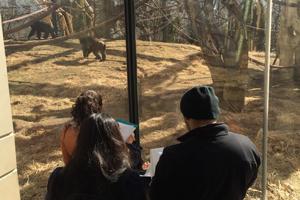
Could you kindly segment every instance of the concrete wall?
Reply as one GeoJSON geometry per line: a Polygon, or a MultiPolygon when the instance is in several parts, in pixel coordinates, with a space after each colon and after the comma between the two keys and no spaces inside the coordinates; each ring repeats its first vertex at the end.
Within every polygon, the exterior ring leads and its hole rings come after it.
{"type": "Polygon", "coordinates": [[[5,56],[3,36],[1,24],[2,24],[0,16],[0,200],[19,200],[20,198],[18,180],[17,172],[16,167],[16,160],[15,143],[13,129],[12,120],[12,116],[10,102],[8,83],[7,74],[6,60],[5,56]]]}

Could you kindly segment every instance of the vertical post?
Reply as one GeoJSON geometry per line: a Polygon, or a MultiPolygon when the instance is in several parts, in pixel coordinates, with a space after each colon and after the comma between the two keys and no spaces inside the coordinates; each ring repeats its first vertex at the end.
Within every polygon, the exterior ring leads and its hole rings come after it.
{"type": "Polygon", "coordinates": [[[265,63],[264,84],[264,109],[263,140],[263,153],[262,174],[262,200],[267,200],[267,156],[268,136],[268,125],[269,115],[268,117],[269,111],[269,96],[270,74],[270,56],[271,38],[271,34],[272,12],[272,0],[268,0],[267,9],[267,13],[266,32],[265,63]]]}
{"type": "Polygon", "coordinates": [[[86,14],[86,7],[85,0],[80,0],[79,3],[79,4],[82,9],[81,8],[81,13],[80,13],[82,18],[81,19],[81,23],[82,23],[81,25],[83,26],[83,30],[87,29],[87,25],[86,14]]]}
{"type": "MultiPolygon", "coordinates": [[[[132,123],[139,125],[139,120],[138,105],[137,82],[137,69],[136,48],[135,25],[135,11],[134,0],[124,0],[125,10],[125,16],[126,38],[126,42],[127,64],[127,74],[128,90],[129,112],[129,121],[132,123]]],[[[136,141],[139,145],[140,142],[139,139],[139,126],[138,127],[135,132],[136,141]]]]}
{"type": "Polygon", "coordinates": [[[96,10],[96,0],[93,0],[93,10],[94,14],[93,21],[93,27],[97,26],[96,25],[96,17],[97,17],[96,13],[97,15],[96,10]]]}
{"type": "MultiPolygon", "coordinates": [[[[57,19],[57,15],[56,10],[53,10],[52,14],[51,15],[52,19],[51,19],[53,26],[55,35],[58,36],[58,28],[57,19]]],[[[54,4],[58,4],[57,3],[56,1],[58,0],[52,0],[50,1],[54,4]]]]}

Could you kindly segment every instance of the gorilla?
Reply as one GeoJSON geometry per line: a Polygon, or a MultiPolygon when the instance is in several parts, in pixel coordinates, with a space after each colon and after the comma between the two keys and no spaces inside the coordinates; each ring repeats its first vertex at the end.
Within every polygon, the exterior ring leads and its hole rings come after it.
{"type": "Polygon", "coordinates": [[[92,51],[93,53],[99,61],[105,61],[106,57],[106,44],[102,41],[92,36],[84,36],[86,37],[82,37],[79,39],[81,46],[84,58],[88,58],[89,55],[92,51]]]}
{"type": "Polygon", "coordinates": [[[31,26],[31,30],[28,36],[28,41],[35,33],[40,41],[42,35],[40,34],[44,33],[43,38],[46,39],[50,36],[48,35],[51,34],[51,37],[54,38],[56,37],[54,30],[51,26],[51,25],[45,22],[41,21],[35,21],[31,26]]]}

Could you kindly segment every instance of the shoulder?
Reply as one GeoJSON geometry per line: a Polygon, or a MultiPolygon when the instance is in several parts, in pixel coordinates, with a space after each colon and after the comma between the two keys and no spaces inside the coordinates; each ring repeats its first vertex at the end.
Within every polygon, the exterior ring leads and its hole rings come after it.
{"type": "Polygon", "coordinates": [[[235,133],[230,133],[232,150],[233,148],[237,154],[241,156],[243,161],[246,161],[252,163],[256,163],[259,165],[261,161],[260,154],[256,146],[250,139],[250,138],[244,135],[235,133]]]}
{"type": "Polygon", "coordinates": [[[185,153],[186,152],[185,149],[186,149],[185,146],[187,146],[183,143],[178,143],[180,144],[176,144],[165,147],[163,151],[162,157],[165,158],[174,158],[179,156],[185,153]]]}
{"type": "Polygon", "coordinates": [[[172,154],[178,152],[179,150],[183,148],[183,143],[177,143],[179,144],[174,144],[166,147],[164,148],[163,153],[172,154]]]}
{"type": "Polygon", "coordinates": [[[63,176],[63,172],[64,168],[63,167],[59,167],[55,169],[54,169],[52,173],[50,175],[48,181],[48,185],[54,183],[52,182],[56,182],[63,176]]]}
{"type": "Polygon", "coordinates": [[[61,187],[63,183],[63,169],[65,169],[61,167],[57,167],[50,175],[48,181],[47,187],[46,200],[49,200],[56,199],[59,194],[59,191],[58,191],[61,187]]]}
{"type": "Polygon", "coordinates": [[[75,122],[70,121],[66,123],[65,123],[62,129],[61,134],[61,139],[65,139],[64,138],[71,135],[71,137],[75,134],[79,133],[78,132],[78,127],[75,127],[77,126],[73,123],[75,122]]]}
{"type": "Polygon", "coordinates": [[[69,135],[72,134],[70,135],[74,134],[78,134],[79,130],[78,128],[73,126],[69,126],[66,130],[65,134],[69,135]]]}
{"type": "Polygon", "coordinates": [[[255,145],[250,139],[250,138],[244,135],[235,133],[229,132],[229,136],[230,136],[232,141],[233,141],[237,144],[242,144],[238,146],[241,146],[239,147],[246,148],[254,148],[256,149],[255,145]]]}

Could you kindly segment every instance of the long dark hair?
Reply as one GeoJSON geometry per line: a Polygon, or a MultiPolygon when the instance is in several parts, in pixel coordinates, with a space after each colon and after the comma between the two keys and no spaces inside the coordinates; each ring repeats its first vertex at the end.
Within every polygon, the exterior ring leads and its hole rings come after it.
{"type": "Polygon", "coordinates": [[[75,123],[77,127],[79,127],[83,120],[90,116],[90,115],[94,113],[98,113],[102,111],[102,98],[100,94],[93,90],[89,90],[82,92],[77,98],[74,105],[72,107],[71,114],[73,119],[72,119],[75,123]]]}
{"type": "Polygon", "coordinates": [[[129,160],[128,150],[123,140],[120,132],[118,123],[111,117],[107,114],[103,113],[96,114],[92,114],[90,117],[83,121],[80,127],[80,131],[78,136],[77,143],[73,158],[69,164],[69,168],[77,169],[81,167],[86,168],[94,169],[100,173],[110,181],[114,182],[118,180],[118,178],[126,169],[130,167],[129,160]]]}

